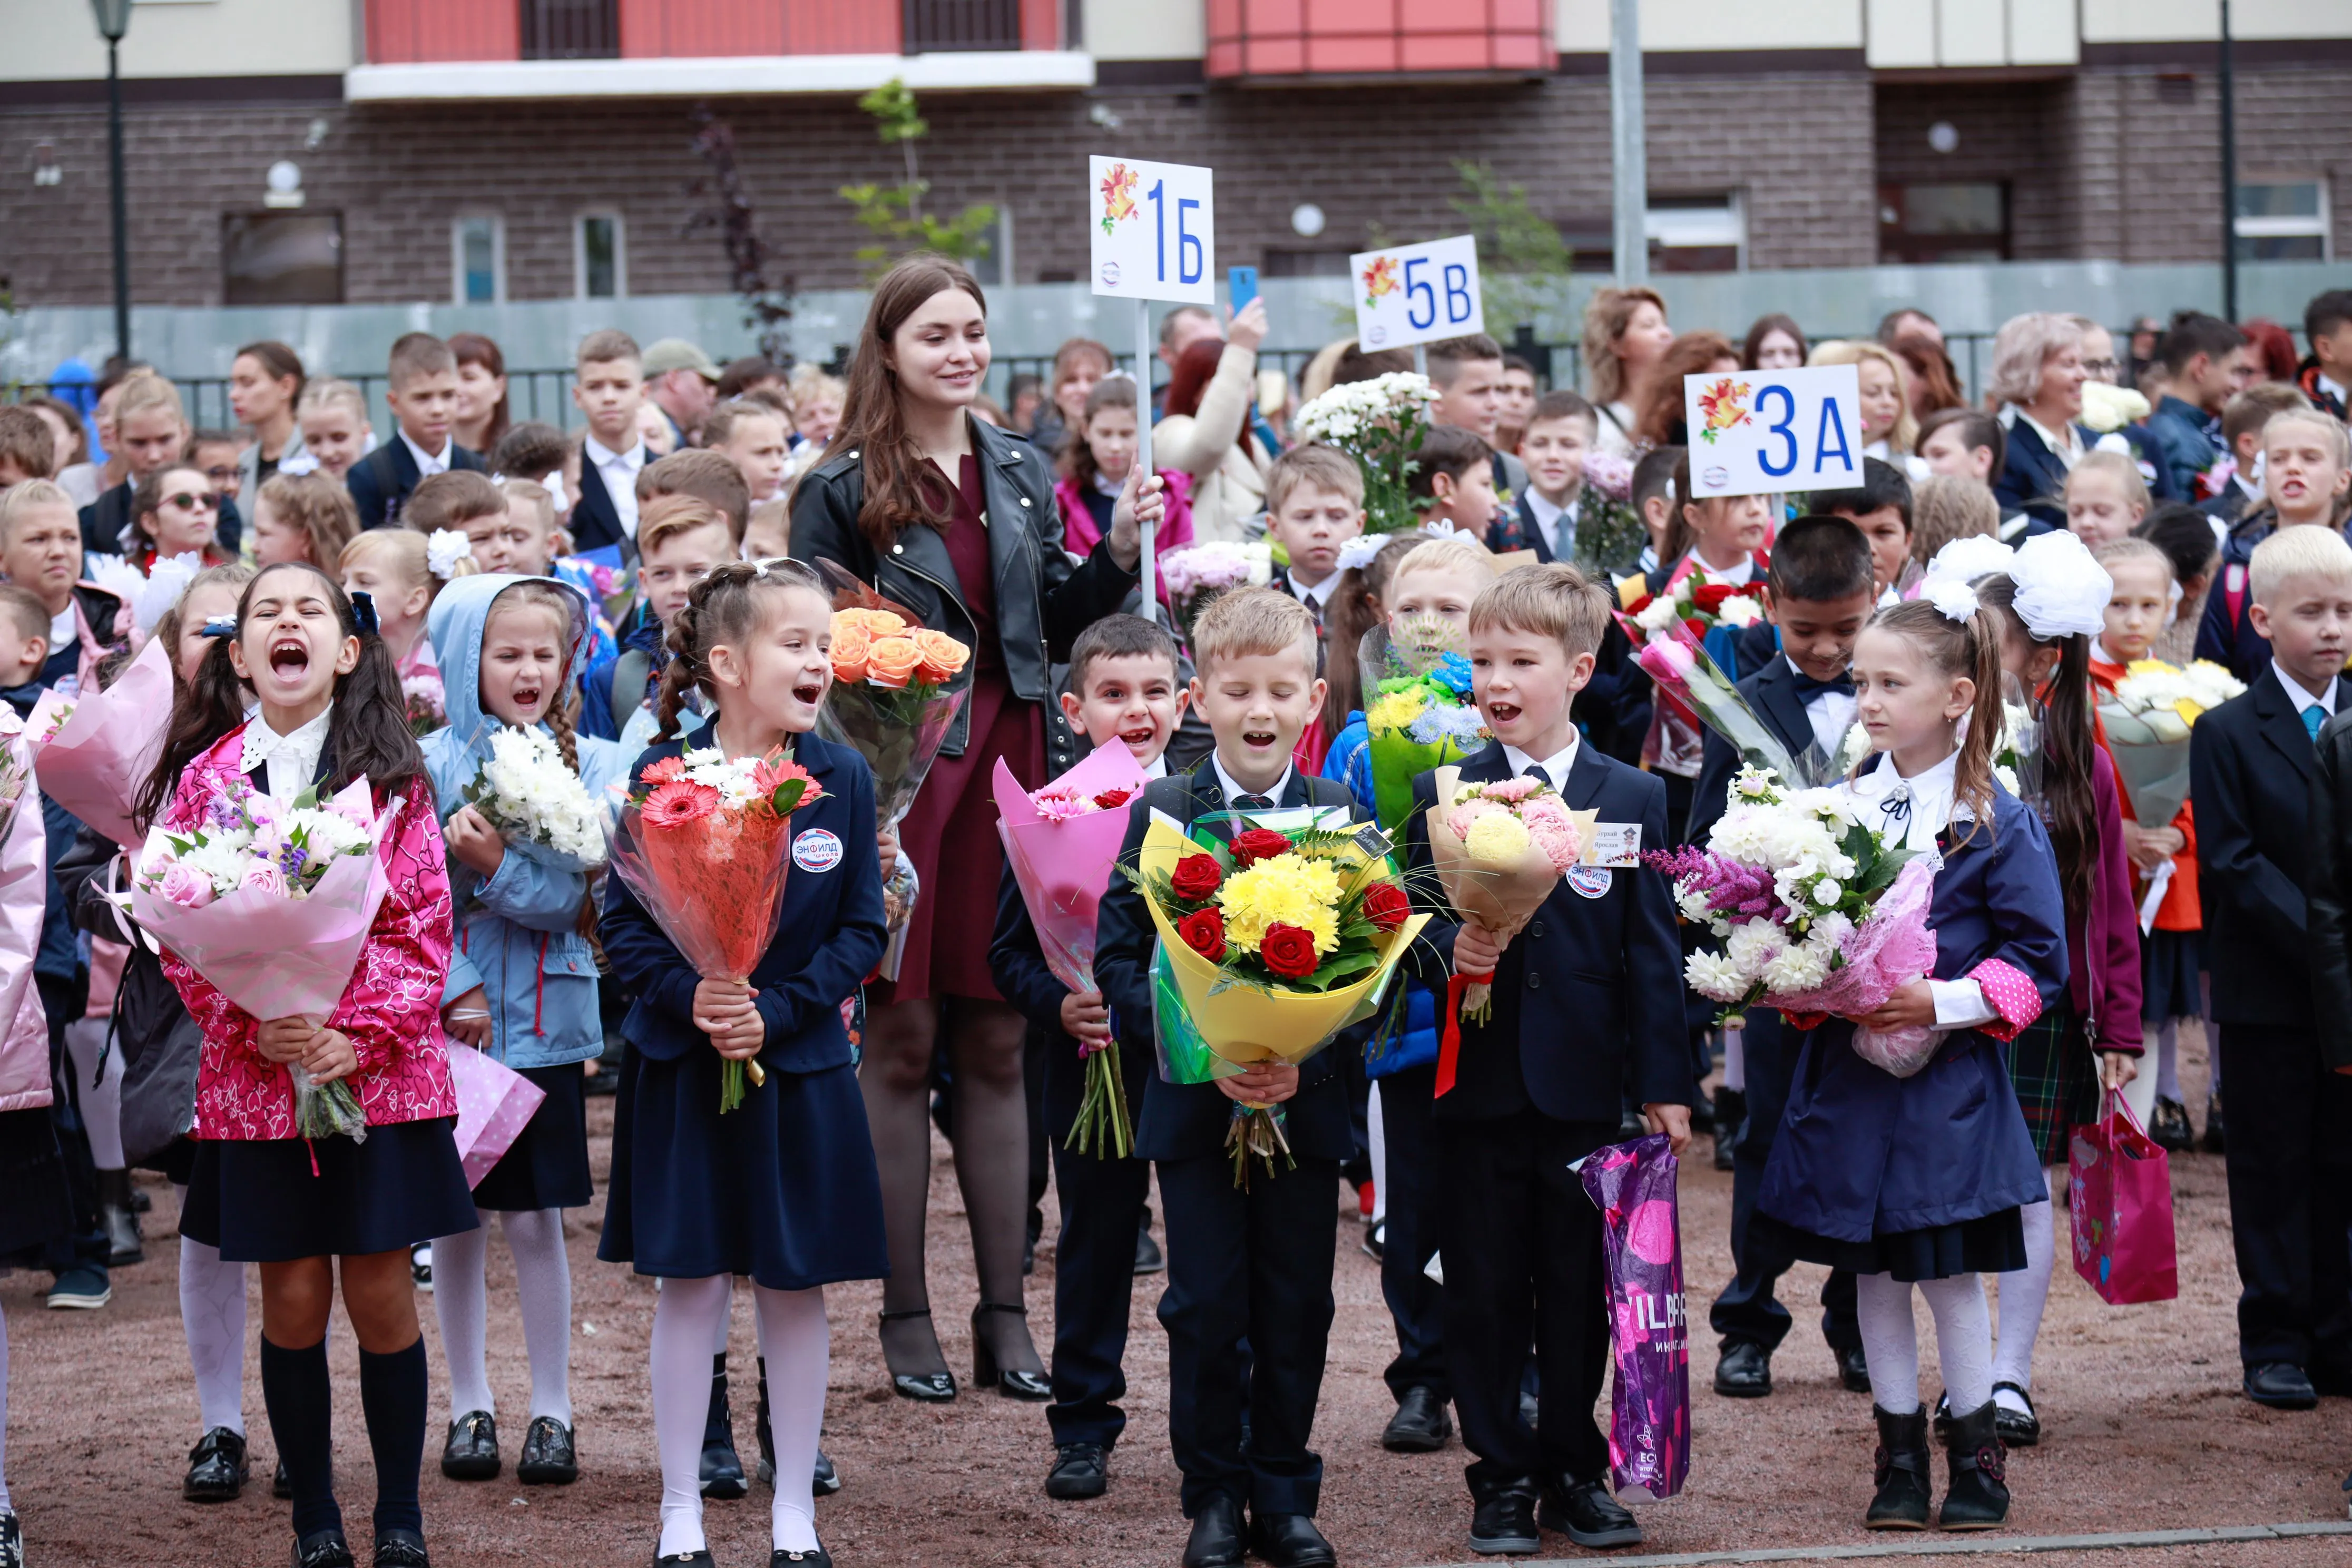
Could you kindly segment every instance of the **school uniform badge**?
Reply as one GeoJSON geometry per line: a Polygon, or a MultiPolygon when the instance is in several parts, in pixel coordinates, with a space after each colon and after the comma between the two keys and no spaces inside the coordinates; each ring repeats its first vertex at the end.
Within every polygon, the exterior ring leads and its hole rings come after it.
{"type": "Polygon", "coordinates": [[[829,830],[813,827],[799,834],[793,841],[792,856],[794,866],[806,872],[819,873],[834,868],[843,858],[843,847],[840,838],[829,830]]]}
{"type": "Polygon", "coordinates": [[[1613,872],[1606,867],[1580,864],[1570,868],[1566,875],[1566,880],[1573,890],[1580,896],[1590,900],[1603,898],[1610,890],[1613,882],[1613,872]]]}

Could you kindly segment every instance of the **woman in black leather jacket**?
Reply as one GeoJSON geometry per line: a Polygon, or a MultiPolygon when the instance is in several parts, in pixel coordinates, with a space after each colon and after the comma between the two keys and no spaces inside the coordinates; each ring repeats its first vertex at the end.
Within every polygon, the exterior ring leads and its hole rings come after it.
{"type": "Polygon", "coordinates": [[[876,985],[864,1039],[863,1090],[882,1181],[890,1265],[881,1337],[897,1393],[918,1400],[952,1399],[957,1389],[931,1324],[922,1252],[929,1168],[928,1102],[935,1044],[946,1042],[957,1171],[971,1228],[981,1299],[972,1315],[975,1378],[1016,1397],[1044,1401],[1052,1394],[1020,1306],[1028,1183],[1022,1017],[995,990],[986,962],[1003,859],[990,780],[1000,757],[1024,787],[1034,789],[1077,760],[1069,737],[1046,722],[1052,666],[1089,623],[1117,611],[1137,581],[1139,513],[1159,516],[1158,479],[1130,480],[1104,542],[1081,563],[1065,552],[1050,461],[1027,443],[968,415],[990,363],[984,296],[964,268],[939,257],[905,258],[878,283],[853,363],[843,420],[825,454],[796,489],[790,552],[805,562],[829,560],[973,650],[963,675],[971,692],[898,836],[920,880],[896,980],[876,985]]]}

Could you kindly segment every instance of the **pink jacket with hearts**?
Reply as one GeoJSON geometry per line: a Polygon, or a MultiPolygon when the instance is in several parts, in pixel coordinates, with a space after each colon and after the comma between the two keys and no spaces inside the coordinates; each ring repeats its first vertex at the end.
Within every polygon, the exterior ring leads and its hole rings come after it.
{"type": "MultiPolygon", "coordinates": [[[[371,1126],[457,1115],[457,1106],[439,1012],[452,945],[452,910],[444,847],[429,781],[419,774],[379,849],[391,884],[341,1001],[326,1023],[351,1039],[359,1065],[348,1079],[371,1126]]],[[[287,1068],[262,1057],[255,1045],[257,1022],[167,951],[163,965],[203,1031],[194,1134],[198,1139],[268,1140],[294,1138],[292,1083],[287,1068]]],[[[183,828],[202,820],[210,800],[239,775],[244,733],[240,726],[201,757],[184,773],[162,825],[183,828]]]]}

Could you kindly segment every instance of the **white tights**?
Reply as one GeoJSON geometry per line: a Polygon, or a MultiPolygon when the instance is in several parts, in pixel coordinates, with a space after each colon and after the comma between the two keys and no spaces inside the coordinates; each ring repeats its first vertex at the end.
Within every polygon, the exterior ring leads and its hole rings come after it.
{"type": "MultiPolygon", "coordinates": [[[[701,1279],[666,1279],[661,1284],[651,1337],[652,1398],[663,1481],[659,1556],[705,1550],[698,1468],[710,1396],[712,1346],[724,1327],[731,1297],[731,1279],[719,1276],[701,1279]]],[[[807,1552],[817,1548],[812,1487],[829,1369],[829,1334],[822,1289],[782,1292],[753,1285],[752,1291],[768,1373],[772,1429],[776,1454],[772,1529],[774,1550],[807,1552]]]]}
{"type": "MultiPolygon", "coordinates": [[[[1858,1279],[1858,1319],[1875,1404],[1891,1415],[1909,1415],[1920,1410],[1920,1361],[1911,1300],[1914,1286],[1881,1273],[1858,1279]]],[[[1986,1299],[1979,1275],[1969,1274],[1917,1283],[1916,1289],[1926,1298],[1936,1322],[1943,1384],[1954,1414],[1961,1415],[1980,1408],[1990,1397],[1990,1327],[1986,1299]]]]}
{"type": "MultiPolygon", "coordinates": [[[[2054,1202],[2027,1204],[2021,1212],[2028,1262],[2024,1269],[1999,1275],[2000,1330],[1998,1352],[1993,1362],[1992,1381],[2012,1383],[2030,1391],[2034,1351],[2053,1276],[2055,1251],[2054,1202]]],[[[2005,1391],[1994,1396],[2015,1414],[2026,1413],[2026,1402],[2005,1391]]],[[[2048,1173],[2054,1187],[2066,1180],[2064,1170],[2053,1167],[2048,1173]]]]}
{"type": "Polygon", "coordinates": [[[487,1266],[489,1228],[494,1218],[500,1223],[513,1258],[532,1384],[530,1414],[573,1425],[568,1382],[572,1295],[560,1208],[531,1211],[478,1211],[480,1228],[434,1240],[435,1301],[449,1370],[452,1421],[473,1411],[496,1412],[486,1370],[487,1266]]]}
{"type": "MultiPolygon", "coordinates": [[[[179,1296],[184,1333],[199,1399],[202,1432],[223,1426],[243,1436],[242,1379],[247,1323],[247,1265],[223,1261],[216,1247],[184,1236],[180,1239],[179,1296]]],[[[184,1211],[187,1187],[175,1185],[184,1211]]]]}

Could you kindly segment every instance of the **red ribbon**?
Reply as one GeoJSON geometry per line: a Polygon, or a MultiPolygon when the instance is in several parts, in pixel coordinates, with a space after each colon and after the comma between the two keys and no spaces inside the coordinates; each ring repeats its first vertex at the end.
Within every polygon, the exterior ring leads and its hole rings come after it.
{"type": "Polygon", "coordinates": [[[1494,975],[1456,973],[1448,982],[1433,1097],[1442,1097],[1450,1091],[1456,1082],[1456,1064],[1460,1043],[1460,1016],[1466,990],[1473,983],[1491,983],[1494,975]]]}

